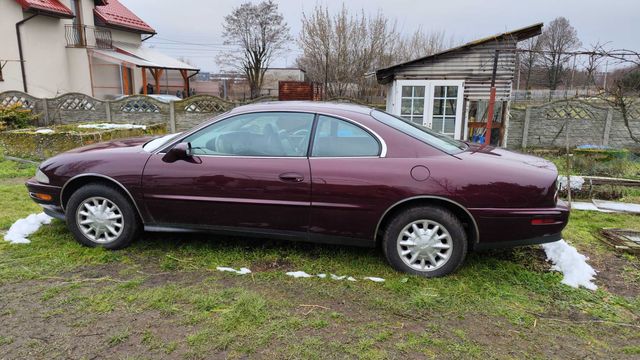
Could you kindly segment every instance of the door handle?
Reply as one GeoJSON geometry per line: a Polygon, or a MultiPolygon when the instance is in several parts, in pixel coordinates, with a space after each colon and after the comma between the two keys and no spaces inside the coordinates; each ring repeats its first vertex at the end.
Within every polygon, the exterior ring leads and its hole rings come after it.
{"type": "Polygon", "coordinates": [[[280,180],[287,182],[291,182],[298,183],[303,181],[305,177],[301,174],[293,172],[286,172],[288,173],[283,173],[279,175],[280,180]]]}

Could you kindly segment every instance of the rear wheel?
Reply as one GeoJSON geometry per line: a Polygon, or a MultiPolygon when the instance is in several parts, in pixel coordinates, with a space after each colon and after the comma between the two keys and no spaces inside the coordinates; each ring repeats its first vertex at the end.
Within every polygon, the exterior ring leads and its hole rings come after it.
{"type": "Polygon", "coordinates": [[[383,250],[388,261],[396,270],[428,277],[435,277],[447,275],[457,270],[464,261],[467,250],[467,237],[461,222],[454,214],[444,208],[436,207],[415,207],[401,213],[392,220],[387,227],[383,237],[383,250]]]}
{"type": "Polygon", "coordinates": [[[119,249],[127,246],[138,236],[140,225],[134,207],[129,200],[116,188],[101,184],[89,184],[79,189],[72,194],[67,205],[66,214],[67,226],[79,243],[93,247],[99,246],[110,249],[119,249]]]}

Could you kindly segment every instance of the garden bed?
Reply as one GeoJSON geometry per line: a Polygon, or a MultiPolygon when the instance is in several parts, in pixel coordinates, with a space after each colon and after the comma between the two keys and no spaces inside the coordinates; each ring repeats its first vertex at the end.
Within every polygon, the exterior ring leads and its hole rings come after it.
{"type": "Polygon", "coordinates": [[[166,124],[162,123],[144,125],[85,123],[85,124],[59,125],[43,128],[29,128],[0,132],[0,145],[3,149],[5,155],[23,158],[42,160],[62,152],[82,146],[115,139],[166,134],[166,124]]]}

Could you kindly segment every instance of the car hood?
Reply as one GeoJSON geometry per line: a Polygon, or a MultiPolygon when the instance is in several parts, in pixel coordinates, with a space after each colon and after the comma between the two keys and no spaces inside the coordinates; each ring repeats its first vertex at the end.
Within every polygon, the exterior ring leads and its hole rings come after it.
{"type": "Polygon", "coordinates": [[[140,176],[148,157],[152,155],[141,147],[153,137],[142,137],[140,138],[121,139],[93,144],[74,149],[57,155],[42,162],[39,167],[51,180],[53,185],[61,185],[68,179],[79,174],[88,173],[100,174],[112,177],[116,174],[127,174],[131,176],[140,176]]]}
{"type": "Polygon", "coordinates": [[[62,154],[74,154],[92,152],[99,151],[103,152],[107,152],[140,151],[143,145],[154,137],[139,137],[135,138],[119,139],[111,141],[98,143],[85,146],[81,147],[68,151],[62,154]]]}

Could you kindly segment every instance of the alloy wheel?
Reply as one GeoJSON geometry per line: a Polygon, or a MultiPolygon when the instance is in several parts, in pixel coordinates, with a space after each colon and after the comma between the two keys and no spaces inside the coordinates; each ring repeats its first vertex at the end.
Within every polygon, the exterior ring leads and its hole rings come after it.
{"type": "Polygon", "coordinates": [[[402,229],[397,240],[397,250],[400,257],[404,263],[413,269],[422,272],[427,272],[435,270],[443,266],[449,259],[452,253],[453,243],[450,235],[447,229],[439,223],[428,219],[424,219],[411,222],[402,229]]]}
{"type": "Polygon", "coordinates": [[[119,207],[109,199],[102,197],[91,197],[86,199],[78,206],[76,214],[76,220],[78,227],[87,238],[95,243],[106,244],[115,241],[121,235],[124,228],[123,214],[119,207]]]}

